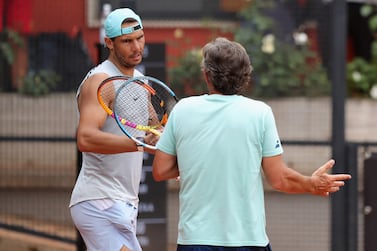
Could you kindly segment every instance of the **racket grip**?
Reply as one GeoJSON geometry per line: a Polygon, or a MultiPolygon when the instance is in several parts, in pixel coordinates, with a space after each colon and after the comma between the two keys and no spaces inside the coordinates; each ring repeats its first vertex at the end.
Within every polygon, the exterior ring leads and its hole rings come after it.
{"type": "Polygon", "coordinates": [[[151,128],[150,130],[149,128],[149,131],[157,136],[160,136],[161,134],[161,132],[155,129],[151,128]]]}
{"type": "MultiPolygon", "coordinates": [[[[144,143],[144,137],[136,137],[137,140],[143,143],[144,143]]],[[[136,145],[139,146],[143,146],[143,145],[137,142],[136,141],[136,145]]]]}

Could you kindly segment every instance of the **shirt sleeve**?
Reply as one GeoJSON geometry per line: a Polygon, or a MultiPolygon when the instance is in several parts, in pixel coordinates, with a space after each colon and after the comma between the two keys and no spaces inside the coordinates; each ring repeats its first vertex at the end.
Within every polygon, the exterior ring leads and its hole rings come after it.
{"type": "Polygon", "coordinates": [[[281,154],[283,153],[283,150],[276,125],[274,116],[272,111],[270,107],[269,107],[265,115],[264,120],[264,126],[263,145],[263,149],[262,153],[263,157],[269,157],[281,154]]]}
{"type": "Polygon", "coordinates": [[[159,140],[156,145],[157,149],[168,154],[175,155],[176,155],[176,141],[174,133],[175,127],[175,116],[176,118],[175,112],[176,108],[175,106],[170,114],[167,124],[166,124],[163,132],[161,135],[159,140]]]}

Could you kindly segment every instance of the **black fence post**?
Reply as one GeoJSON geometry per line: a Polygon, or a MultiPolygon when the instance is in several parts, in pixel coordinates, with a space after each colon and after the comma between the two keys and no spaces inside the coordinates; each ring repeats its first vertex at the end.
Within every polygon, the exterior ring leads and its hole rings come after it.
{"type": "MultiPolygon", "coordinates": [[[[347,21],[347,4],[346,0],[337,0],[331,2],[330,6],[331,10],[330,13],[332,18],[329,36],[330,40],[330,77],[332,84],[332,155],[337,163],[333,169],[333,173],[342,173],[347,172],[346,165],[346,152],[345,129],[345,107],[346,85],[345,78],[346,74],[346,55],[347,21]]],[[[343,189],[331,196],[331,251],[356,251],[349,248],[347,244],[348,227],[347,206],[347,190],[343,189]]]]}
{"type": "MultiPolygon", "coordinates": [[[[76,251],[85,251],[86,249],[86,247],[81,235],[77,229],[76,232],[76,251]]],[[[81,169],[82,158],[82,154],[77,148],[77,178],[79,174],[81,169]]]]}
{"type": "Polygon", "coordinates": [[[376,194],[377,186],[376,182],[377,172],[377,152],[373,152],[369,157],[364,160],[364,176],[363,180],[364,186],[364,220],[364,251],[373,251],[377,250],[377,240],[376,236],[377,228],[377,198],[376,194]]]}
{"type": "Polygon", "coordinates": [[[346,192],[346,201],[347,219],[346,223],[347,235],[347,239],[346,245],[349,251],[355,250],[354,251],[358,250],[358,188],[358,148],[359,150],[358,144],[353,143],[349,143],[346,150],[347,156],[347,164],[346,169],[348,173],[352,175],[352,179],[346,182],[346,184],[344,188],[346,192]]]}

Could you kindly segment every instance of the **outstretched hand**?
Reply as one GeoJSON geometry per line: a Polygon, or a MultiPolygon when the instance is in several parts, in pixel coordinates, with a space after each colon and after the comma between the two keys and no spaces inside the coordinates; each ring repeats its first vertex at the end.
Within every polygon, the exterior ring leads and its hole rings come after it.
{"type": "Polygon", "coordinates": [[[310,179],[312,183],[313,187],[313,189],[312,193],[316,195],[327,196],[331,193],[333,193],[339,191],[340,187],[344,186],[345,182],[343,181],[351,179],[351,175],[347,174],[328,174],[327,172],[334,166],[335,162],[334,160],[330,160],[327,162],[319,168],[312,174],[310,179]]]}

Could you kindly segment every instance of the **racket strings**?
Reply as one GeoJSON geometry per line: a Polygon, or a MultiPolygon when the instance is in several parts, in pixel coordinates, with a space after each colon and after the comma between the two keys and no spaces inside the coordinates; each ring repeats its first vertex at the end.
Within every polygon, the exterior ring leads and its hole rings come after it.
{"type": "Polygon", "coordinates": [[[99,91],[98,94],[98,99],[101,105],[109,115],[113,113],[113,101],[115,97],[115,93],[116,93],[115,89],[112,83],[109,82],[101,86],[99,91]]]}
{"type": "Polygon", "coordinates": [[[162,82],[151,77],[143,76],[145,77],[138,77],[124,81],[124,82],[116,91],[114,103],[114,109],[115,119],[124,133],[134,140],[143,145],[148,146],[148,144],[139,140],[139,139],[144,137],[146,132],[152,133],[156,135],[160,135],[162,130],[166,123],[171,110],[176,103],[177,99],[172,91],[162,82]]]}
{"type": "Polygon", "coordinates": [[[155,82],[149,83],[155,91],[155,95],[152,96],[151,101],[152,104],[159,121],[159,124],[163,126],[166,124],[168,116],[170,115],[170,112],[177,101],[176,99],[166,88],[155,82]]]}
{"type": "Polygon", "coordinates": [[[128,76],[113,76],[103,81],[99,86],[97,90],[97,97],[100,104],[109,116],[113,117],[122,131],[133,140],[144,146],[155,149],[155,145],[150,145],[144,141],[145,132],[150,132],[156,135],[160,135],[162,130],[166,123],[173,107],[178,101],[173,91],[162,82],[152,77],[144,76],[131,78],[128,76]]]}
{"type": "Polygon", "coordinates": [[[124,125],[128,127],[127,130],[132,136],[137,137],[142,137],[145,133],[145,131],[149,131],[153,128],[150,126],[149,103],[149,92],[143,86],[139,84],[134,82],[130,82],[130,83],[123,85],[118,91],[114,108],[116,112],[117,119],[124,125]]]}
{"type": "Polygon", "coordinates": [[[121,87],[120,86],[127,80],[121,79],[122,80],[117,80],[117,78],[109,78],[100,85],[97,92],[97,97],[100,104],[109,115],[114,116],[113,111],[114,107],[113,106],[117,90],[121,87]]]}

